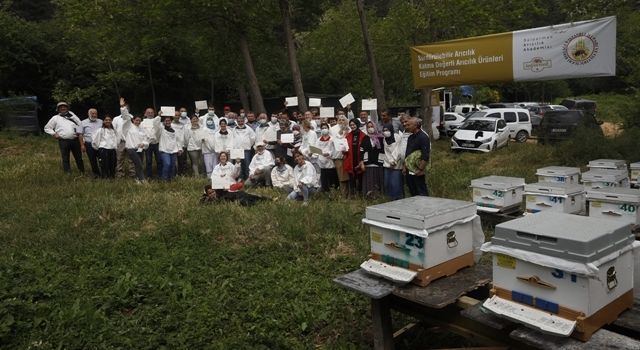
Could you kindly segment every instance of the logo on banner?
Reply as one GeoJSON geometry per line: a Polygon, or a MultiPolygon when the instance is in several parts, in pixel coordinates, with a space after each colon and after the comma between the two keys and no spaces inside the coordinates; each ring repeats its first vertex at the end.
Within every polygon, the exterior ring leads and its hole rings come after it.
{"type": "Polygon", "coordinates": [[[545,60],[544,58],[540,57],[534,57],[531,61],[523,63],[523,69],[525,70],[529,70],[533,72],[540,72],[544,70],[546,68],[551,68],[552,66],[552,60],[545,60]]]}
{"type": "Polygon", "coordinates": [[[598,43],[595,37],[587,33],[577,33],[567,39],[563,45],[563,54],[565,59],[572,64],[581,65],[589,63],[596,55],[598,51],[598,43]]]}

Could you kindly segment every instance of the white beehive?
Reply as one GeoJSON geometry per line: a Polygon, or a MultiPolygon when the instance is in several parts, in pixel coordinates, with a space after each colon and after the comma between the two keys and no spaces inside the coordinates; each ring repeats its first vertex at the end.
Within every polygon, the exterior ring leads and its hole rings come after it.
{"type": "Polygon", "coordinates": [[[587,199],[589,212],[589,216],[599,218],[615,220],[629,224],[633,227],[640,225],[640,190],[628,188],[602,188],[600,189],[592,189],[587,191],[587,199]]]}
{"type": "Polygon", "coordinates": [[[563,183],[578,184],[580,179],[580,169],[576,167],[554,166],[550,166],[537,169],[536,173],[539,182],[552,182],[563,183]]]}
{"type": "Polygon", "coordinates": [[[620,313],[633,305],[633,279],[634,271],[633,250],[637,245],[628,225],[614,221],[560,213],[546,212],[497,224],[492,241],[483,245],[483,251],[493,252],[493,296],[482,305],[495,313],[549,333],[566,336],[570,335],[585,341],[600,327],[615,320],[620,313]]]}
{"type": "Polygon", "coordinates": [[[520,207],[522,202],[525,182],[523,178],[508,177],[502,176],[489,176],[481,178],[475,179],[471,181],[471,186],[473,190],[473,200],[478,207],[478,210],[488,212],[498,212],[520,207]]]}
{"type": "Polygon", "coordinates": [[[585,207],[585,195],[583,186],[576,183],[554,183],[540,182],[525,185],[525,199],[526,211],[530,213],[536,213],[544,211],[549,211],[567,213],[573,214],[582,212],[585,207]]]}
{"type": "MultiPolygon", "coordinates": [[[[436,278],[454,273],[461,268],[473,265],[473,220],[477,220],[476,205],[470,202],[421,196],[417,196],[367,207],[364,221],[370,228],[371,258],[388,265],[400,267],[415,272],[415,284],[426,285],[436,278]]],[[[380,264],[362,264],[366,271],[380,264]]]]}
{"type": "Polygon", "coordinates": [[[623,170],[627,171],[627,166],[625,160],[613,159],[599,159],[593,160],[588,162],[587,166],[590,170],[601,169],[619,170],[623,170]]]}
{"type": "Polygon", "coordinates": [[[634,185],[636,188],[640,183],[640,162],[634,162],[636,163],[632,163],[629,165],[630,171],[630,183],[634,185]]]}
{"type": "Polygon", "coordinates": [[[629,188],[629,183],[628,172],[625,170],[599,169],[588,171],[582,174],[582,180],[585,190],[597,188],[618,187],[629,188]]]}

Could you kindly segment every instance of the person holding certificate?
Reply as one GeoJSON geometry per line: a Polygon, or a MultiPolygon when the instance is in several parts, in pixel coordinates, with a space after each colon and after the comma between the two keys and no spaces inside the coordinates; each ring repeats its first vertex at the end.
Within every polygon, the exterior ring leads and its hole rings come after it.
{"type": "Polygon", "coordinates": [[[219,161],[213,170],[212,175],[211,173],[212,188],[216,190],[229,190],[233,185],[237,183],[237,178],[239,175],[241,167],[240,163],[233,164],[228,162],[229,156],[227,152],[221,152],[218,156],[219,161]]]}

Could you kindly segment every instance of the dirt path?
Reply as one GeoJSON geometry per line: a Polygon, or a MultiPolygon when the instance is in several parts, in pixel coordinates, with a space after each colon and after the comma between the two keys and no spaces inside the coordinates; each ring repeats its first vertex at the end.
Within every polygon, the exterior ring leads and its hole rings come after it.
{"type": "Polygon", "coordinates": [[[608,137],[612,137],[619,136],[623,131],[622,124],[618,123],[604,122],[601,126],[601,128],[604,134],[604,136],[608,137]]]}

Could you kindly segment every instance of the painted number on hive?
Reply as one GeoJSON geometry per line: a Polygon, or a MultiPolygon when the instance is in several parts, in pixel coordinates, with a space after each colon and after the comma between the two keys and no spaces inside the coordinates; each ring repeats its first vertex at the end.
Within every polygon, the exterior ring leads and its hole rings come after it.
{"type": "Polygon", "coordinates": [[[504,192],[496,190],[494,191],[493,192],[493,196],[497,197],[498,198],[503,198],[504,196],[504,192]]]}
{"type": "Polygon", "coordinates": [[[624,204],[620,206],[620,210],[621,210],[628,213],[634,213],[637,211],[637,207],[635,205],[629,204],[624,204]]]}
{"type": "Polygon", "coordinates": [[[411,235],[407,235],[407,238],[405,244],[407,246],[412,246],[417,248],[420,249],[424,247],[424,242],[423,238],[411,235]]]}
{"type": "Polygon", "coordinates": [[[550,197],[550,201],[553,203],[563,203],[563,198],[561,197],[550,197]]]}

